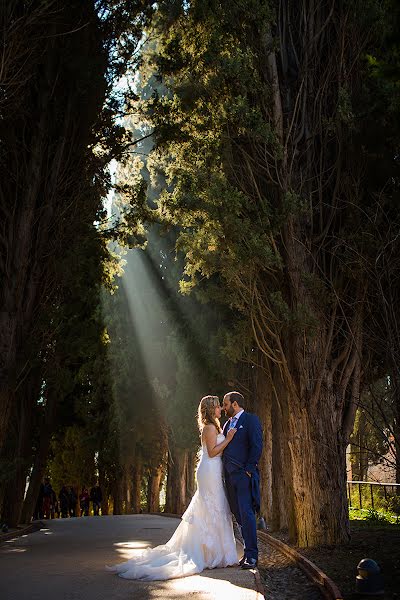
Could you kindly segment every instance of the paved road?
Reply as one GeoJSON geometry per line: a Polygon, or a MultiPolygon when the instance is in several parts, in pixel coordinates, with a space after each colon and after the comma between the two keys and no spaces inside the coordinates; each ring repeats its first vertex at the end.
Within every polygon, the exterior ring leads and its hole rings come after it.
{"type": "Polygon", "coordinates": [[[81,518],[47,521],[44,529],[3,543],[0,547],[0,600],[181,600],[190,596],[190,600],[261,600],[261,595],[256,592],[253,572],[243,571],[238,568],[208,570],[199,575],[177,580],[162,582],[142,582],[123,579],[105,570],[104,566],[121,562],[131,556],[135,550],[164,543],[168,540],[179,522],[178,519],[147,515],[128,515],[81,518]]]}

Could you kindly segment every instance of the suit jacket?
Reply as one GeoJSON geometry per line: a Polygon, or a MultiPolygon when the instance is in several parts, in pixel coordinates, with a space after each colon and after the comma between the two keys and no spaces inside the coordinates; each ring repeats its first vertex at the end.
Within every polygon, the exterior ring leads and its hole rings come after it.
{"type": "MultiPolygon", "coordinates": [[[[235,435],[224,451],[222,457],[225,470],[230,473],[241,470],[251,473],[252,491],[253,506],[257,513],[259,511],[260,501],[260,492],[258,463],[261,455],[263,444],[263,437],[261,424],[259,419],[256,415],[244,412],[240,417],[235,426],[237,430],[235,435]]],[[[229,426],[229,420],[224,426],[223,431],[225,437],[229,426]]]]}

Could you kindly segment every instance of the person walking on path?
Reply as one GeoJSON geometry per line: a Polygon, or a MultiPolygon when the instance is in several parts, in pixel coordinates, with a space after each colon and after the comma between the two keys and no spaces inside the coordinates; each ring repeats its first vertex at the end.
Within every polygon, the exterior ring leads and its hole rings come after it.
{"type": "Polygon", "coordinates": [[[69,513],[70,517],[76,517],[77,515],[77,494],[72,486],[69,486],[68,490],[69,500],[69,513]]]}
{"type": "Polygon", "coordinates": [[[70,500],[68,491],[65,485],[63,485],[60,491],[59,496],[61,518],[67,518],[69,515],[70,504],[69,503],[70,500]]]}
{"type": "Polygon", "coordinates": [[[93,507],[93,512],[94,516],[99,516],[99,512],[102,500],[102,492],[98,482],[97,481],[96,485],[91,488],[90,495],[90,500],[92,501],[93,507]]]}
{"type": "Polygon", "coordinates": [[[80,510],[81,508],[80,516],[88,516],[89,514],[89,505],[90,497],[88,491],[86,487],[84,487],[81,494],[79,498],[80,502],[80,510]]]}
{"type": "Polygon", "coordinates": [[[44,486],[43,491],[43,517],[46,519],[50,519],[54,513],[53,502],[54,504],[54,496],[55,494],[51,484],[49,478],[45,478],[44,486]]]}

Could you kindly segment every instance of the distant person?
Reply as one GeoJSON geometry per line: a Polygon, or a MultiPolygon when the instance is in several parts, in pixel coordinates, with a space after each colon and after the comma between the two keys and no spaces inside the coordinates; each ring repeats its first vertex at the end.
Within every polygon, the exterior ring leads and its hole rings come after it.
{"type": "Polygon", "coordinates": [[[52,489],[51,502],[51,517],[52,519],[57,518],[59,518],[60,514],[59,505],[56,493],[55,493],[54,489],[52,489]]]}
{"type": "Polygon", "coordinates": [[[66,518],[69,516],[70,504],[70,499],[67,487],[63,485],[59,493],[59,502],[60,508],[61,518],[66,518]]]}
{"type": "Polygon", "coordinates": [[[81,494],[79,498],[80,504],[80,516],[88,516],[89,514],[89,504],[90,498],[88,490],[86,487],[84,487],[81,494]]]}
{"type": "Polygon", "coordinates": [[[93,512],[94,516],[99,516],[99,511],[101,506],[102,498],[102,491],[97,481],[96,485],[91,488],[90,493],[90,500],[92,501],[93,507],[93,512]]]}
{"type": "Polygon", "coordinates": [[[38,520],[43,519],[43,512],[44,484],[45,483],[41,482],[35,507],[33,517],[34,520],[38,520]]]}
{"type": "Polygon", "coordinates": [[[69,513],[70,517],[76,517],[77,515],[77,494],[72,486],[69,486],[68,490],[69,500],[69,513]]]}
{"type": "Polygon", "coordinates": [[[53,509],[53,505],[54,491],[50,482],[50,478],[45,478],[43,492],[43,517],[46,519],[50,519],[52,514],[53,509]]]}

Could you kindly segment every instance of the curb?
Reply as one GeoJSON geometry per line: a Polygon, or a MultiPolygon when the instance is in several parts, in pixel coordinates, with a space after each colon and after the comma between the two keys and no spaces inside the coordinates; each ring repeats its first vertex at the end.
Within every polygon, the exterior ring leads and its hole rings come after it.
{"type": "Polygon", "coordinates": [[[16,530],[6,533],[0,535],[0,544],[9,540],[37,531],[43,527],[44,527],[44,523],[41,521],[37,521],[28,525],[20,527],[16,530]]]}
{"type": "Polygon", "coordinates": [[[258,568],[256,568],[255,570],[254,568],[255,587],[257,594],[260,598],[260,600],[265,600],[265,592],[264,587],[262,583],[260,574],[258,568]]]}
{"type": "Polygon", "coordinates": [[[340,591],[336,585],[322,570],[309,560],[302,555],[296,550],[283,542],[264,532],[258,531],[258,535],[265,541],[277,549],[283,554],[295,560],[297,564],[303,571],[309,579],[310,579],[316,584],[323,595],[328,600],[343,600],[343,597],[340,591]]]}
{"type": "MultiPolygon", "coordinates": [[[[257,599],[260,600],[265,600],[265,592],[264,587],[262,583],[260,573],[257,567],[253,569],[250,569],[254,576],[254,580],[255,590],[257,594],[257,599]]],[[[235,535],[236,542],[243,548],[244,548],[244,546],[241,540],[235,535]]]]}

